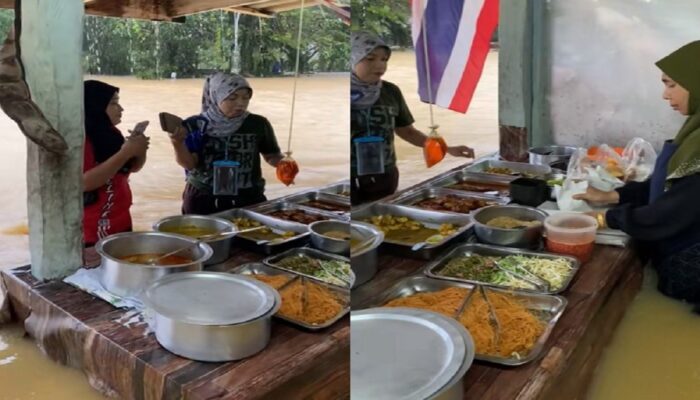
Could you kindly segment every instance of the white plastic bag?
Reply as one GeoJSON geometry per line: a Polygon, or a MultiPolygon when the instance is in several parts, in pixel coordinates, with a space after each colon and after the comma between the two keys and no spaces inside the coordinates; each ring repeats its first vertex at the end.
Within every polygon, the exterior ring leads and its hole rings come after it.
{"type": "Polygon", "coordinates": [[[585,193],[589,184],[587,180],[580,181],[576,181],[572,179],[566,179],[560,191],[556,192],[557,205],[560,210],[572,212],[585,212],[593,210],[584,200],[576,200],[572,197],[577,194],[585,193]]]}
{"type": "Polygon", "coordinates": [[[608,192],[625,185],[624,182],[611,174],[608,170],[600,165],[598,165],[593,168],[589,167],[587,169],[588,174],[587,180],[591,187],[603,191],[608,192]]]}
{"type": "Polygon", "coordinates": [[[655,166],[657,154],[652,145],[646,140],[639,138],[635,138],[628,143],[623,152],[622,158],[625,160],[624,179],[626,182],[633,181],[641,182],[647,180],[651,175],[655,166]]]}

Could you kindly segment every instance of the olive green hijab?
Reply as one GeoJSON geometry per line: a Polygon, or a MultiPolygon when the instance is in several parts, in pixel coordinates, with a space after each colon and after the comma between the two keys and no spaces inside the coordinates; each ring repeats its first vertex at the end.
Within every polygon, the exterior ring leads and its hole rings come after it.
{"type": "Polygon", "coordinates": [[[689,116],[674,140],[679,147],[669,161],[667,168],[667,180],[676,179],[695,174],[700,172],[700,41],[694,41],[682,47],[656,63],[659,68],[669,77],[689,92],[689,102],[688,106],[689,116]]]}

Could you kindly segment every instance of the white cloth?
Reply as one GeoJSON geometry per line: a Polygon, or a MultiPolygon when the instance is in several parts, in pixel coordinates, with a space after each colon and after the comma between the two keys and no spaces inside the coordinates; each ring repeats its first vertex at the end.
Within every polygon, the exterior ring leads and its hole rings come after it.
{"type": "Polygon", "coordinates": [[[101,267],[90,269],[81,268],[73,274],[63,279],[64,282],[74,286],[95,296],[109,303],[118,308],[123,308],[143,310],[144,306],[140,299],[132,297],[120,297],[113,294],[106,290],[102,285],[100,281],[101,267]]]}

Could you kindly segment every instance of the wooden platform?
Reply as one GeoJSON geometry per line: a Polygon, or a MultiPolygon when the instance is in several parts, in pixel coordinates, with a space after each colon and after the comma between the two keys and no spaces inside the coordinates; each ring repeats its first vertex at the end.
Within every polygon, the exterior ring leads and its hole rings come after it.
{"type": "MultiPolygon", "coordinates": [[[[476,361],[464,377],[465,399],[493,400],[532,399],[572,400],[583,399],[603,349],[611,339],[613,333],[629,304],[641,287],[642,277],[642,266],[631,249],[597,246],[592,260],[582,267],[570,287],[563,295],[568,301],[568,305],[546,344],[542,358],[524,366],[507,368],[476,361]]],[[[404,258],[383,252],[379,260],[380,270],[374,279],[352,291],[352,309],[362,309],[377,301],[388,288],[404,277],[416,274],[421,275],[426,262],[404,258]]]]}
{"type": "MultiPolygon", "coordinates": [[[[333,399],[349,398],[349,316],[319,333],[312,333],[274,319],[271,341],[266,349],[254,356],[237,362],[221,363],[203,363],[180,358],[162,348],[157,342],[153,334],[145,334],[145,324],[127,327],[129,315],[105,302],[62,282],[38,283],[29,272],[29,266],[2,272],[15,318],[24,322],[27,331],[50,358],[58,362],[84,371],[92,386],[108,396],[126,399],[238,399],[261,398],[279,399],[298,398],[333,399]]],[[[262,259],[262,255],[239,251],[228,262],[216,269],[225,270],[241,264],[262,259]]]]}

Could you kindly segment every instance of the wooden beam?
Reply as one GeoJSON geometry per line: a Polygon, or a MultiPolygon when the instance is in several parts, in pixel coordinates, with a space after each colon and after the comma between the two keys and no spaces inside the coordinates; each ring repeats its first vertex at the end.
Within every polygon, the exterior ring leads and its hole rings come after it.
{"type": "Polygon", "coordinates": [[[244,6],[254,3],[250,0],[202,0],[198,1],[186,0],[172,0],[171,5],[170,16],[180,16],[192,14],[219,9],[223,9],[234,8],[240,6],[244,6]]]}
{"type": "MultiPolygon", "coordinates": [[[[300,0],[289,0],[291,1],[286,1],[279,5],[274,6],[270,7],[266,7],[265,9],[276,13],[282,12],[289,11],[301,8],[301,4],[300,0]]],[[[316,6],[322,2],[319,0],[309,0],[305,2],[304,8],[308,9],[308,8],[316,6]]]]}
{"type": "Polygon", "coordinates": [[[248,7],[242,6],[241,7],[229,8],[225,11],[231,12],[249,15],[265,18],[273,18],[275,14],[267,12],[248,7]]]}
{"type": "Polygon", "coordinates": [[[27,160],[28,204],[31,265],[33,275],[40,280],[64,278],[82,265],[82,168],[84,135],[83,120],[83,100],[82,51],[84,6],[82,0],[21,0],[21,7],[15,14],[19,20],[18,39],[26,80],[32,97],[49,121],[63,137],[69,147],[65,157],[48,152],[33,143],[28,143],[27,160]]]}

